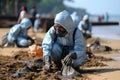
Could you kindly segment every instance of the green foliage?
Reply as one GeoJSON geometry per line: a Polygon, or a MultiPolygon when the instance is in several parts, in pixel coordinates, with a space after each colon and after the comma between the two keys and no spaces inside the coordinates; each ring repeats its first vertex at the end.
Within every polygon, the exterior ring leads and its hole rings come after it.
{"type": "Polygon", "coordinates": [[[50,13],[48,12],[54,12],[64,9],[65,7],[63,4],[63,0],[40,0],[42,1],[38,4],[40,9],[39,8],[40,12],[50,13]]]}
{"type": "MultiPolygon", "coordinates": [[[[36,6],[38,12],[43,13],[54,13],[55,14],[65,9],[70,10],[68,11],[72,11],[76,9],[66,7],[63,3],[65,0],[0,0],[0,4],[1,2],[0,7],[0,11],[6,13],[7,15],[11,15],[9,14],[13,15],[17,14],[17,10],[20,9],[23,4],[27,6],[28,12],[29,12],[32,7],[35,6],[36,6]],[[18,3],[17,4],[17,5],[14,4],[18,3]],[[4,7],[6,8],[3,8],[4,7]]],[[[75,0],[66,0],[69,1],[73,2],[75,0]]],[[[78,8],[77,10],[79,10],[78,8]]]]}

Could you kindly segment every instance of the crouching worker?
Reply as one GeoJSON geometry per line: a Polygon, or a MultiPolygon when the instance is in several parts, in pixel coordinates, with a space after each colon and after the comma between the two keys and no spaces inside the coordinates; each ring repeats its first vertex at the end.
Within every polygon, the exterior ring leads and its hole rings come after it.
{"type": "MultiPolygon", "coordinates": [[[[63,64],[65,64],[65,66],[69,66],[74,70],[80,67],[80,65],[84,65],[82,64],[84,63],[86,59],[85,46],[84,39],[81,32],[75,25],[72,20],[71,16],[70,16],[69,12],[68,12],[65,10],[57,14],[54,21],[54,25],[49,29],[44,38],[42,44],[44,60],[45,63],[44,68],[45,69],[49,71],[53,65],[52,66],[51,60],[56,66],[56,68],[60,70],[62,66],[61,60],[63,59],[63,64]]],[[[66,76],[66,75],[69,76],[74,75],[74,73],[70,72],[70,74],[66,74],[66,71],[63,71],[62,74],[66,76]]],[[[67,73],[69,73],[68,71],[67,73]]]]}
{"type": "Polygon", "coordinates": [[[84,15],[82,22],[81,20],[78,26],[82,32],[85,39],[91,38],[92,36],[92,24],[89,19],[89,16],[88,15],[84,15]]]}
{"type": "Polygon", "coordinates": [[[30,27],[32,25],[31,21],[27,18],[25,18],[19,23],[21,24],[17,24],[12,27],[9,32],[7,37],[8,41],[8,44],[7,42],[6,47],[11,45],[11,44],[16,46],[19,47],[27,47],[33,44],[34,43],[34,39],[33,41],[32,38],[28,36],[27,31],[30,27]]]}

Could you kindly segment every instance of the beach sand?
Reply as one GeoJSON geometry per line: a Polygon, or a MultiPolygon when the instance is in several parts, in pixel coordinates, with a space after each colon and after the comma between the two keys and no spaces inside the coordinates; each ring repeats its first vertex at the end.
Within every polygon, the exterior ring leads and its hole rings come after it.
{"type": "MultiPolygon", "coordinates": [[[[120,80],[120,49],[119,51],[120,47],[120,40],[105,39],[101,39],[100,37],[101,43],[103,45],[109,46],[113,49],[115,50],[108,52],[103,52],[97,53],[94,55],[99,56],[103,56],[107,58],[111,58],[115,60],[109,61],[103,61],[104,64],[107,64],[107,66],[99,67],[100,66],[87,68],[84,70],[86,70],[84,74],[88,76],[87,77],[90,79],[79,79],[79,78],[76,80],[120,80]]],[[[4,48],[0,47],[0,55],[9,56],[13,56],[15,52],[20,51],[26,51],[29,49],[27,48],[4,48]]],[[[8,32],[10,30],[7,28],[0,28],[0,38],[4,35],[4,34],[8,32]]],[[[42,40],[44,37],[45,33],[40,33],[36,35],[38,41],[42,42],[42,40]]],[[[1,39],[0,39],[0,43],[1,43],[1,39]]],[[[34,36],[31,34],[30,34],[30,35],[34,36]]]]}

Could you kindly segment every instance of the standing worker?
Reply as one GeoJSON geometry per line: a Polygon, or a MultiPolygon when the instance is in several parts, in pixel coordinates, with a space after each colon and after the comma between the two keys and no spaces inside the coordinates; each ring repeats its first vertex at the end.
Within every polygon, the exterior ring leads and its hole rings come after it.
{"type": "Polygon", "coordinates": [[[23,18],[28,18],[27,9],[25,5],[23,5],[19,11],[18,15],[18,19],[17,23],[19,24],[23,18]]]}
{"type": "Polygon", "coordinates": [[[37,11],[35,6],[34,5],[30,11],[31,18],[32,24],[33,26],[34,24],[34,22],[36,18],[37,11]]]}

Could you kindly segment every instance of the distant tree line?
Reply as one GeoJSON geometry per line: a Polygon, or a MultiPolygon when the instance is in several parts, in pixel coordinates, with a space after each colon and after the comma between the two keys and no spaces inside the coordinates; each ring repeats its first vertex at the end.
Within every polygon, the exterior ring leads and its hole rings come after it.
{"type": "MultiPolygon", "coordinates": [[[[59,12],[65,9],[69,10],[71,12],[75,10],[83,14],[86,12],[85,9],[79,9],[78,7],[78,9],[67,7],[63,4],[64,0],[0,0],[0,15],[10,15],[8,16],[12,15],[10,16],[16,16],[19,8],[23,5],[27,5],[26,6],[28,10],[28,11],[34,6],[36,6],[38,12],[41,13],[54,13],[54,14],[59,12]]],[[[69,1],[75,1],[73,0],[66,0],[69,1]]]]}

